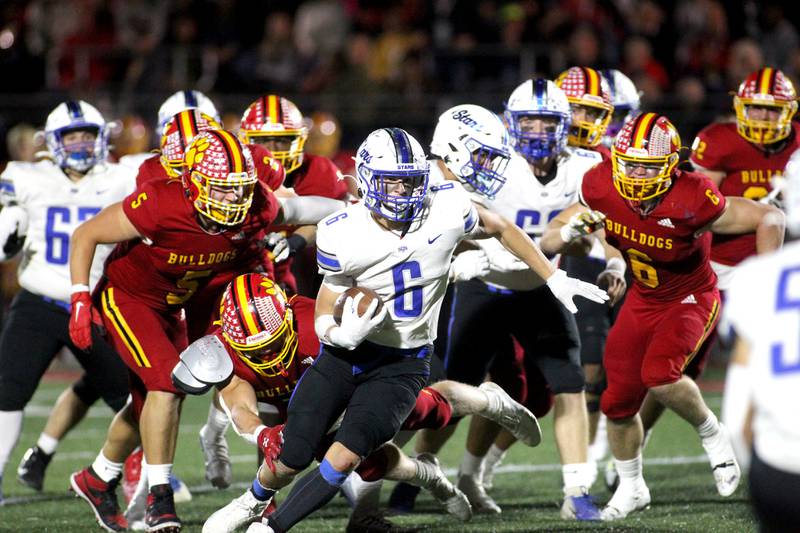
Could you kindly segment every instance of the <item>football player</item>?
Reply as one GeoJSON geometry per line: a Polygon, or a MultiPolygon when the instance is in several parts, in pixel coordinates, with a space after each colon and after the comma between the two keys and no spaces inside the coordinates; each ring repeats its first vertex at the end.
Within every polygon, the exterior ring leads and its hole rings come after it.
{"type": "MultiPolygon", "coordinates": [[[[727,432],[704,402],[695,382],[682,372],[704,347],[719,318],[720,297],[709,261],[711,233],[732,234],[755,232],[758,252],[774,251],[783,241],[783,218],[781,212],[772,206],[737,197],[725,198],[712,181],[701,174],[677,170],[681,145],[677,130],[666,117],[646,112],[628,123],[617,137],[610,159],[587,172],[581,185],[582,200],[588,208],[604,213],[605,240],[623,253],[635,281],[607,338],[604,359],[608,385],[601,398],[601,409],[608,419],[608,436],[620,480],[614,495],[602,512],[603,520],[618,520],[649,505],[650,494],[643,477],[641,451],[643,432],[638,411],[647,392],[695,427],[708,456],[719,494],[730,497],[739,485],[740,473],[727,432]]],[[[571,217],[585,207],[576,206],[558,215],[542,240],[543,249],[556,253],[571,236],[561,230],[572,225],[571,217]]]]}
{"type": "MultiPolygon", "coordinates": [[[[47,117],[44,134],[50,158],[33,163],[11,161],[0,176],[0,241],[3,261],[22,253],[23,257],[18,270],[18,279],[22,289],[15,297],[0,337],[0,423],[3,429],[0,439],[0,476],[20,435],[24,408],[31,398],[42,376],[59,350],[66,346],[74,352],[85,371],[81,379],[63,394],[51,419],[35,445],[27,451],[18,469],[20,481],[36,490],[42,490],[45,471],[61,438],[82,419],[89,407],[100,397],[115,411],[121,409],[127,396],[125,369],[112,347],[98,337],[94,348],[89,354],[76,349],[67,332],[70,311],[68,259],[74,230],[80,223],[93,217],[104,207],[125,197],[134,187],[134,172],[108,161],[108,126],[96,108],[84,101],[70,100],[58,105],[47,117]]],[[[87,269],[87,286],[93,286],[102,275],[103,262],[111,249],[102,246],[87,269]]]]}
{"type": "Polygon", "coordinates": [[[564,91],[570,104],[571,116],[568,139],[568,145],[597,151],[606,159],[611,154],[602,142],[613,115],[614,108],[611,99],[610,90],[606,80],[599,71],[588,67],[579,67],[575,66],[561,73],[555,80],[555,84],[564,91]]]}
{"type": "MultiPolygon", "coordinates": [[[[752,503],[762,531],[791,531],[796,529],[800,516],[797,506],[792,503],[800,488],[800,434],[795,420],[800,390],[800,372],[798,348],[800,333],[798,310],[800,299],[800,241],[794,240],[779,252],[747,260],[738,269],[728,290],[724,315],[725,325],[732,327],[736,341],[726,380],[722,416],[732,435],[735,450],[743,468],[749,469],[749,491],[752,503]]],[[[784,197],[789,235],[796,239],[800,234],[800,150],[791,156],[784,172],[787,182],[784,197]]]]}
{"type": "MultiPolygon", "coordinates": [[[[766,67],[752,73],[741,83],[734,98],[735,122],[722,122],[711,124],[701,131],[693,142],[691,160],[696,170],[710,176],[724,196],[740,196],[759,201],[770,201],[781,191],[773,189],[773,178],[781,176],[790,156],[800,145],[800,126],[792,121],[798,107],[797,94],[792,83],[780,70],[766,67]]],[[[712,265],[718,277],[720,290],[727,290],[734,267],[748,257],[756,254],[756,236],[752,234],[738,235],[715,235],[712,239],[712,265]]]]}
{"type": "MultiPolygon", "coordinates": [[[[315,195],[337,199],[349,198],[347,183],[334,163],[327,157],[305,153],[304,149],[308,131],[303,115],[294,103],[281,95],[267,94],[252,102],[243,114],[239,131],[240,139],[245,143],[262,145],[270,151],[273,157],[283,165],[286,175],[281,193],[287,195],[315,195]]],[[[305,228],[278,228],[279,234],[272,236],[276,246],[279,240],[286,240],[280,245],[285,251],[275,266],[275,279],[287,290],[293,294],[298,292],[298,281],[292,271],[293,256],[314,242],[316,229],[312,226],[305,228]]],[[[303,286],[304,293],[311,294],[315,287],[303,286]]],[[[309,277],[314,277],[313,269],[309,269],[309,277]]],[[[303,280],[307,286],[310,280],[303,280]]]]}
{"type": "MultiPolygon", "coordinates": [[[[572,307],[564,307],[546,287],[545,280],[529,271],[496,240],[486,240],[479,243],[490,258],[490,274],[457,284],[445,359],[448,378],[471,384],[478,384],[484,379],[495,345],[512,333],[526,352],[525,367],[538,367],[555,396],[556,408],[556,439],[563,466],[564,500],[561,513],[564,518],[597,519],[600,515],[587,493],[594,477],[587,461],[587,435],[584,379],[579,360],[579,344],[572,307]],[[520,318],[519,322],[509,321],[508,316],[520,318]],[[531,316],[531,309],[536,310],[536,317],[531,316]]],[[[479,199],[488,209],[514,222],[533,239],[538,239],[550,219],[575,201],[580,180],[584,172],[602,159],[596,152],[566,148],[571,110],[564,92],[548,79],[533,79],[523,83],[512,92],[506,106],[506,123],[514,145],[514,152],[504,173],[505,183],[494,198],[479,199]]],[[[481,482],[482,462],[498,431],[473,418],[466,450],[461,465],[458,485],[467,495],[477,512],[500,512],[499,506],[487,495],[481,482]]],[[[444,161],[437,166],[444,174],[448,168],[444,161]]],[[[506,449],[514,440],[502,438],[506,449]]],[[[446,149],[448,138],[436,144],[446,149]]]]}
{"type": "Polygon", "coordinates": [[[207,130],[196,135],[185,150],[182,180],[149,181],[119,203],[113,204],[75,231],[70,259],[72,283],[72,311],[69,336],[80,350],[92,346],[92,324],[102,323],[130,372],[132,401],[112,422],[108,439],[93,465],[71,476],[71,488],[89,503],[98,520],[106,527],[115,530],[126,527],[126,520],[120,515],[113,490],[120,476],[121,464],[137,443],[139,430],[147,464],[144,469],[150,487],[145,522],[150,530],[177,531],[181,529],[168,479],[172,468],[182,396],[168,377],[186,343],[183,325],[184,313],[189,342],[208,331],[221,292],[238,271],[255,269],[262,261],[258,242],[272,223],[312,223],[343,204],[320,198],[289,199],[281,204],[257,177],[250,151],[231,133],[225,130],[207,130]],[[98,243],[119,243],[105,265],[103,286],[95,292],[98,301],[93,301],[88,290],[88,266],[98,243]],[[102,316],[94,306],[102,307],[102,316]]]}
{"type": "Polygon", "coordinates": [[[288,408],[288,419],[283,431],[284,445],[272,469],[261,469],[257,478],[262,487],[273,492],[291,482],[295,475],[311,463],[317,446],[333,422],[345,413],[335,441],[328,449],[320,465],[297,482],[284,504],[264,522],[251,525],[253,531],[285,531],[330,500],[360,461],[397,433],[427,379],[438,313],[447,283],[453,249],[466,237],[495,236],[543,278],[569,306],[575,294],[602,300],[607,295],[593,286],[567,278],[563,271],[556,271],[521,228],[505,223],[484,209],[480,214],[458,182],[429,186],[429,164],[420,143],[400,128],[385,128],[372,132],[358,149],[356,167],[363,201],[318,223],[318,264],[325,277],[316,301],[315,330],[323,344],[319,358],[297,386],[288,408]],[[375,290],[385,303],[379,310],[377,298],[371,302],[362,316],[357,312],[362,296],[346,298],[341,323],[337,323],[332,314],[335,301],[348,287],[363,286],[375,290]]]}
{"type": "MultiPolygon", "coordinates": [[[[279,286],[264,274],[247,274],[238,277],[228,286],[221,303],[219,328],[193,343],[181,355],[181,360],[173,371],[173,381],[188,393],[199,394],[220,383],[219,407],[231,418],[236,432],[250,442],[260,445],[265,443],[264,436],[275,430],[265,427],[285,422],[287,405],[298,381],[318,357],[320,344],[314,329],[314,300],[300,296],[287,298],[279,286]]],[[[445,426],[452,415],[481,414],[499,421],[533,445],[538,444],[541,435],[535,418],[494,386],[487,384],[481,389],[451,382],[441,382],[422,391],[411,414],[404,423],[404,429],[445,426]]],[[[267,504],[258,500],[259,486],[254,483],[254,488],[212,515],[205,524],[204,532],[231,531],[257,518],[267,504]]],[[[435,475],[422,480],[445,503],[459,494],[443,477],[437,467],[435,475]]],[[[450,503],[451,510],[462,519],[469,517],[468,502],[463,495],[450,503]]],[[[376,457],[367,462],[377,471],[376,457]]],[[[363,475],[368,464],[362,464],[357,472],[363,475]]],[[[429,470],[422,466],[418,470],[429,470]]]]}
{"type": "Polygon", "coordinates": [[[606,69],[599,72],[607,83],[613,108],[613,113],[603,137],[602,143],[609,151],[613,144],[616,136],[628,121],[635,117],[640,112],[641,102],[641,93],[630,78],[617,69],[606,69]]]}

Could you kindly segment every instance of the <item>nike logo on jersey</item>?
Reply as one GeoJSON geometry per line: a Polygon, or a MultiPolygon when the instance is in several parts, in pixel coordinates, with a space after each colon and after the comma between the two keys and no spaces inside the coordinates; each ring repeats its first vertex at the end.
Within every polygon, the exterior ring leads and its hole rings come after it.
{"type": "Polygon", "coordinates": [[[104,194],[110,190],[111,189],[105,189],[96,191],[97,196],[98,195],[100,195],[104,194]]]}
{"type": "Polygon", "coordinates": [[[681,301],[681,304],[695,304],[697,303],[696,299],[693,294],[691,294],[685,298],[681,301]]]}
{"type": "Polygon", "coordinates": [[[671,220],[668,218],[663,218],[656,223],[659,225],[665,227],[674,229],[675,227],[671,220]]]}
{"type": "Polygon", "coordinates": [[[432,238],[429,237],[428,239],[428,243],[431,244],[433,244],[438,238],[442,236],[442,234],[438,234],[438,235],[432,238]]]}

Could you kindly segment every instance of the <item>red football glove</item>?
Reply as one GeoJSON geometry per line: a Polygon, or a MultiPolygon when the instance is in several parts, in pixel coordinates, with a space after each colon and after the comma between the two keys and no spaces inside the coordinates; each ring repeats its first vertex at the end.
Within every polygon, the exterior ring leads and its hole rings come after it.
{"type": "Polygon", "coordinates": [[[275,426],[263,428],[259,433],[256,440],[257,445],[263,453],[265,463],[271,472],[275,473],[275,467],[274,463],[278,458],[281,452],[283,443],[283,437],[282,430],[285,424],[280,424],[275,426]]]}
{"type": "Polygon", "coordinates": [[[88,291],[80,291],[72,294],[71,301],[71,314],[69,326],[69,331],[70,337],[75,346],[81,350],[88,351],[92,345],[92,338],[91,334],[92,324],[96,325],[103,331],[103,324],[102,319],[98,311],[93,307],[90,295],[88,291]]]}

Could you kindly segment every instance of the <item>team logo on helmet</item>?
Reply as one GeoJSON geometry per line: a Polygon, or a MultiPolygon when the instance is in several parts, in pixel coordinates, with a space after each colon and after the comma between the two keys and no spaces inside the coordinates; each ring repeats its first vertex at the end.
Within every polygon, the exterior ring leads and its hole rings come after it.
{"type": "Polygon", "coordinates": [[[184,162],[185,150],[187,146],[196,135],[204,131],[221,128],[220,124],[211,117],[196,109],[187,109],[176,114],[165,125],[161,140],[161,151],[160,160],[165,170],[170,177],[180,177],[185,169],[184,162]]]}
{"type": "Polygon", "coordinates": [[[245,111],[242,118],[239,133],[240,139],[247,144],[257,143],[267,145],[274,158],[280,161],[288,175],[303,163],[303,152],[308,133],[302,114],[294,103],[287,99],[277,95],[271,94],[262,97],[252,103],[245,111]]]}
{"type": "Polygon", "coordinates": [[[667,118],[653,113],[644,113],[626,124],[617,137],[612,150],[612,164],[614,185],[620,195],[637,208],[641,202],[661,196],[669,190],[679,158],[681,143],[677,130],[667,118]]]}
{"type": "Polygon", "coordinates": [[[792,83],[780,70],[767,67],[750,74],[740,85],[734,99],[734,107],[737,119],[737,132],[748,141],[757,144],[771,144],[787,138],[792,130],[792,118],[798,109],[797,95],[792,83]]]}
{"type": "Polygon", "coordinates": [[[202,215],[214,222],[228,226],[237,225],[244,221],[251,204],[257,179],[251,153],[232,133],[225,130],[208,130],[195,136],[186,149],[184,160],[186,171],[182,176],[187,193],[195,209],[202,215]]]}
{"type": "Polygon", "coordinates": [[[560,74],[556,80],[556,85],[564,91],[572,109],[572,122],[569,132],[568,143],[572,146],[590,148],[598,145],[602,140],[613,114],[613,107],[607,82],[596,70],[586,67],[573,67],[560,74]]]}
{"type": "Polygon", "coordinates": [[[221,302],[220,313],[223,337],[236,352],[240,359],[257,373],[266,377],[286,375],[296,353],[298,342],[293,322],[293,314],[285,293],[269,278],[262,274],[253,273],[239,276],[232,281],[226,289],[221,302]]]}

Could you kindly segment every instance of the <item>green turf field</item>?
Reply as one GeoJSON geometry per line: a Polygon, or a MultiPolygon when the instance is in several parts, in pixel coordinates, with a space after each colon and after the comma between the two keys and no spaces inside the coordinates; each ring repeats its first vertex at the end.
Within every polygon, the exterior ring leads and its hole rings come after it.
{"type": "MultiPolygon", "coordinates": [[[[561,492],[560,471],[552,437],[551,415],[542,420],[545,439],[537,449],[513,448],[496,480],[492,494],[504,510],[500,516],[476,516],[468,524],[458,523],[442,512],[434,501],[424,493],[418,501],[419,514],[392,519],[400,524],[426,531],[471,532],[506,531],[572,531],[594,529],[625,531],[736,533],[755,530],[743,486],[732,498],[724,499],[718,496],[698,438],[687,424],[668,413],[658,427],[645,453],[645,474],[653,500],[651,508],[614,525],[565,522],[558,518],[561,492]]],[[[19,484],[15,478],[16,467],[25,449],[33,444],[45,422],[48,410],[66,384],[49,382],[42,385],[28,408],[22,438],[6,469],[3,488],[8,504],[0,509],[0,531],[63,532],[100,531],[87,504],[67,492],[69,474],[91,463],[104,438],[111,412],[104,406],[94,408],[87,419],[64,441],[49,468],[44,493],[39,495],[19,484]]],[[[203,463],[196,436],[207,412],[208,398],[189,398],[185,404],[175,471],[193,489],[194,501],[177,506],[186,527],[184,531],[199,531],[205,518],[244,490],[255,472],[255,451],[230,430],[228,438],[234,463],[235,486],[225,491],[214,490],[203,478],[203,463]]],[[[337,497],[333,502],[296,527],[293,531],[344,531],[348,509],[344,500],[337,497]]],[[[467,424],[463,424],[441,455],[442,465],[452,471],[458,466],[467,424]]],[[[602,504],[610,497],[599,480],[592,492],[602,504]]],[[[709,405],[718,412],[720,404],[719,394],[708,394],[709,405]]],[[[383,494],[386,500],[392,484],[386,483],[383,494]]]]}

